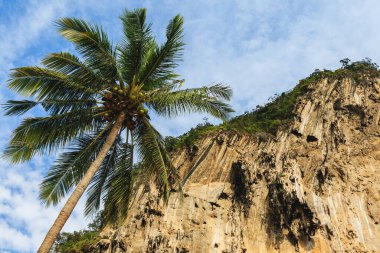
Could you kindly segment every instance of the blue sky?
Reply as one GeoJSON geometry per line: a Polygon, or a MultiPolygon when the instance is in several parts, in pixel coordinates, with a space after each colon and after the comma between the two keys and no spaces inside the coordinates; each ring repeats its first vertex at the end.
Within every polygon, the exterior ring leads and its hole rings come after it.
{"type": "MultiPolygon", "coordinates": [[[[239,0],[235,1],[219,0],[146,1],[56,0],[0,0],[0,104],[15,97],[5,86],[10,68],[28,65],[36,65],[42,57],[51,52],[73,51],[73,47],[56,34],[53,21],[61,17],[72,16],[83,18],[103,25],[115,44],[121,37],[121,27],[118,17],[124,8],[132,9],[138,7],[148,7],[148,19],[153,22],[153,29],[158,39],[162,39],[169,19],[179,12],[185,19],[185,38],[186,46],[184,59],[177,71],[186,79],[186,87],[194,87],[215,82],[223,82],[231,85],[234,91],[232,105],[239,114],[263,103],[273,94],[289,90],[301,79],[307,76],[315,69],[332,69],[340,66],[339,60],[346,57],[356,61],[368,56],[378,63],[380,62],[379,1],[327,1],[239,0]]],[[[0,160],[0,252],[34,252],[59,211],[60,206],[45,208],[38,201],[38,185],[46,171],[54,160],[54,156],[40,156],[27,163],[18,165],[10,165],[4,160],[0,160]]],[[[202,121],[203,115],[193,115],[170,120],[156,119],[155,124],[164,135],[179,135],[202,121]]],[[[0,116],[0,151],[3,150],[12,132],[21,119],[0,116]]],[[[88,221],[83,218],[83,202],[80,202],[63,230],[70,231],[84,227],[88,221]]]]}

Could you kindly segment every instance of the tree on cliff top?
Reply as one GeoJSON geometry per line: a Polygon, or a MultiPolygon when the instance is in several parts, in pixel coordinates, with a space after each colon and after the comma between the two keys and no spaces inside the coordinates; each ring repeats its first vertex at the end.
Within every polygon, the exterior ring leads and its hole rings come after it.
{"type": "Polygon", "coordinates": [[[156,179],[166,201],[176,176],[176,171],[165,148],[163,138],[151,124],[150,117],[152,111],[160,116],[171,117],[190,112],[204,112],[224,120],[232,110],[226,102],[230,99],[232,92],[230,88],[221,84],[205,87],[189,89],[180,89],[182,84],[174,70],[183,53],[183,19],[179,14],[169,21],[166,32],[166,41],[161,45],[156,42],[151,30],[151,24],[146,23],[146,9],[137,9],[131,12],[125,11],[121,17],[123,25],[123,38],[117,46],[113,46],[102,28],[75,18],[63,18],[56,22],[59,34],[74,44],[81,58],[67,52],[53,53],[42,59],[42,67],[31,66],[12,69],[8,87],[20,95],[32,97],[32,100],[9,100],[5,105],[6,115],[21,115],[37,106],[41,106],[47,115],[43,117],[26,118],[15,130],[4,154],[16,163],[30,160],[35,154],[51,153],[66,147],[48,173],[41,185],[40,198],[47,205],[56,204],[75,187],[72,193],[45,238],[38,251],[47,253],[82,195],[89,185],[85,214],[93,213],[104,199],[106,216],[117,220],[125,215],[134,185],[135,166],[133,156],[135,146],[137,151],[138,169],[146,178],[156,179]]]}

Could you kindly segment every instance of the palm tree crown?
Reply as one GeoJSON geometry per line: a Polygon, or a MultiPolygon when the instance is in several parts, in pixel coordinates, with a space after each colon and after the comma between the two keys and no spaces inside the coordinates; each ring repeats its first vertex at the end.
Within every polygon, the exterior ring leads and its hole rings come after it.
{"type": "Polygon", "coordinates": [[[133,11],[125,11],[121,17],[123,25],[123,38],[117,46],[113,46],[106,34],[100,26],[89,24],[82,20],[74,18],[63,18],[56,22],[59,34],[74,44],[81,58],[67,52],[54,53],[50,54],[42,60],[43,67],[24,67],[13,69],[10,75],[9,88],[22,95],[32,97],[32,100],[9,100],[5,105],[6,115],[21,115],[37,106],[42,106],[48,116],[27,118],[15,129],[5,153],[13,162],[21,162],[31,159],[35,154],[52,153],[61,148],[66,147],[48,173],[41,185],[40,197],[45,204],[56,204],[87,175],[90,166],[96,163],[100,163],[92,175],[87,197],[86,215],[96,211],[104,199],[106,213],[110,221],[116,221],[125,216],[131,194],[136,183],[134,179],[137,173],[147,175],[145,178],[155,178],[163,193],[164,199],[168,197],[171,185],[171,178],[175,178],[176,172],[166,151],[162,137],[149,121],[151,113],[166,117],[171,117],[190,112],[204,112],[224,120],[232,110],[226,102],[232,94],[230,87],[219,84],[205,87],[189,89],[181,89],[182,84],[174,70],[182,56],[183,48],[183,18],[178,15],[171,19],[166,29],[166,41],[160,45],[156,42],[151,30],[151,24],[146,23],[146,9],[137,9],[133,11]],[[134,164],[133,153],[136,145],[138,164],[134,164]],[[106,143],[111,144],[105,150],[106,143]]]}

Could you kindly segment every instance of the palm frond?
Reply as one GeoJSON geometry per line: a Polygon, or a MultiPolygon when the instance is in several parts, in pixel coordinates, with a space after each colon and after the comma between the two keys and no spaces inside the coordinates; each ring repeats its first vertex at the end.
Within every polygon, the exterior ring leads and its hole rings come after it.
{"type": "Polygon", "coordinates": [[[122,16],[120,17],[123,23],[123,27],[124,37],[121,45],[119,49],[120,53],[120,63],[122,66],[124,79],[130,85],[133,81],[134,77],[137,77],[141,67],[144,55],[145,55],[153,38],[151,32],[151,24],[146,24],[146,9],[137,9],[132,12],[125,10],[122,16]]]}
{"type": "Polygon", "coordinates": [[[184,47],[183,36],[183,17],[176,15],[168,24],[166,33],[167,41],[163,45],[159,46],[152,44],[144,59],[144,63],[139,75],[139,79],[140,83],[144,84],[144,89],[149,90],[157,87],[157,82],[154,81],[161,79],[172,80],[178,76],[178,75],[173,72],[173,69],[178,66],[178,61],[182,59],[183,47],[184,47]]]}
{"type": "Polygon", "coordinates": [[[136,143],[138,155],[140,159],[141,166],[144,170],[144,173],[148,173],[149,177],[156,176],[158,184],[162,189],[164,196],[164,200],[167,201],[169,196],[172,184],[171,179],[174,179],[178,177],[176,170],[172,164],[169,156],[165,149],[164,140],[157,130],[146,120],[141,124],[140,124],[136,130],[136,143]]]}
{"type": "Polygon", "coordinates": [[[231,90],[226,86],[219,85],[212,85],[214,86],[189,89],[171,91],[170,89],[160,89],[151,95],[151,99],[147,104],[147,106],[152,108],[160,115],[171,117],[186,113],[194,112],[209,113],[215,117],[224,120],[228,118],[229,113],[233,112],[232,108],[226,103],[221,100],[221,98],[225,99],[229,99],[232,94],[231,90]]]}
{"type": "Polygon", "coordinates": [[[82,110],[89,110],[92,108],[96,108],[97,104],[97,100],[93,99],[70,100],[57,100],[47,99],[41,102],[40,103],[42,107],[43,107],[45,111],[52,115],[59,114],[69,113],[82,110]]]}
{"type": "Polygon", "coordinates": [[[47,69],[36,67],[23,67],[14,69],[10,75],[10,79],[8,83],[8,87],[18,93],[25,96],[34,96],[37,100],[50,99],[85,99],[93,97],[96,91],[92,89],[73,82],[68,77],[68,76],[58,72],[47,69]]]}
{"type": "Polygon", "coordinates": [[[5,115],[8,116],[15,115],[19,116],[27,112],[32,109],[40,103],[34,101],[28,100],[19,100],[21,101],[13,100],[9,100],[3,106],[4,111],[5,109],[5,115]]]}
{"type": "Polygon", "coordinates": [[[136,184],[137,177],[140,169],[131,162],[133,149],[129,144],[124,144],[120,152],[121,154],[117,159],[115,170],[113,172],[107,179],[106,183],[104,187],[104,213],[107,221],[111,223],[121,223],[127,216],[127,212],[128,212],[133,195],[136,191],[135,187],[140,184],[136,184]]]}
{"type": "Polygon", "coordinates": [[[117,166],[118,158],[123,153],[122,147],[120,135],[119,135],[113,146],[111,148],[106,157],[102,163],[99,169],[94,176],[89,187],[87,191],[87,198],[86,202],[85,211],[84,211],[86,216],[93,214],[98,210],[101,204],[102,199],[102,195],[106,194],[106,184],[108,177],[112,176],[117,166]]]}
{"type": "Polygon", "coordinates": [[[36,154],[41,154],[46,151],[50,152],[63,147],[73,139],[87,132],[93,131],[103,124],[100,118],[94,117],[94,113],[93,109],[85,109],[63,114],[59,114],[47,117],[37,117],[24,119],[20,125],[15,129],[10,142],[4,153],[5,156],[10,158],[11,161],[15,163],[29,160],[30,158],[36,154]]]}
{"type": "Polygon", "coordinates": [[[61,199],[81,180],[84,174],[97,155],[97,154],[103,145],[107,137],[110,130],[108,127],[104,129],[99,129],[91,134],[87,134],[75,140],[69,150],[62,153],[48,172],[48,173],[44,178],[40,186],[40,193],[39,197],[43,203],[48,206],[52,204],[54,205],[58,204],[61,199]]]}
{"type": "Polygon", "coordinates": [[[56,22],[60,34],[68,40],[74,43],[77,51],[84,56],[86,65],[90,67],[91,69],[100,71],[101,75],[106,79],[113,82],[116,79],[120,79],[117,68],[115,53],[115,51],[107,35],[101,27],[89,24],[83,20],[75,18],[62,18],[56,22]]]}
{"type": "Polygon", "coordinates": [[[224,85],[220,83],[206,87],[203,88],[208,95],[211,95],[219,99],[220,99],[228,101],[230,100],[233,94],[230,86],[224,85]]]}
{"type": "Polygon", "coordinates": [[[100,75],[94,71],[84,63],[79,60],[79,58],[74,55],[67,52],[62,52],[60,53],[54,53],[50,54],[43,59],[42,62],[45,66],[52,70],[62,73],[68,76],[67,77],[75,82],[80,83],[87,86],[97,90],[100,90],[104,85],[108,85],[108,82],[100,75]]]}
{"type": "Polygon", "coordinates": [[[38,105],[41,105],[45,111],[51,114],[60,114],[70,112],[76,110],[86,109],[97,106],[97,101],[93,99],[79,100],[57,100],[47,99],[40,102],[29,100],[9,100],[2,106],[5,111],[5,115],[9,116],[11,115],[15,115],[19,116],[24,114],[38,105]]]}

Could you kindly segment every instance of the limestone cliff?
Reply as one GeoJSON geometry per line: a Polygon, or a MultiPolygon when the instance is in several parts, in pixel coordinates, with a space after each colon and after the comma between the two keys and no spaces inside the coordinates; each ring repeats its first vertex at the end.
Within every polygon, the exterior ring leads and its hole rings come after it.
{"type": "Polygon", "coordinates": [[[116,229],[106,228],[102,233],[103,238],[98,245],[100,252],[296,252],[380,252],[380,78],[359,82],[351,78],[335,79],[325,78],[314,84],[310,91],[298,99],[294,112],[295,117],[288,128],[278,131],[275,137],[267,138],[221,132],[213,134],[197,142],[193,147],[180,150],[174,156],[174,163],[179,169],[184,182],[183,199],[178,192],[173,192],[166,208],[155,193],[154,188],[146,189],[132,207],[125,225],[116,229]]]}

